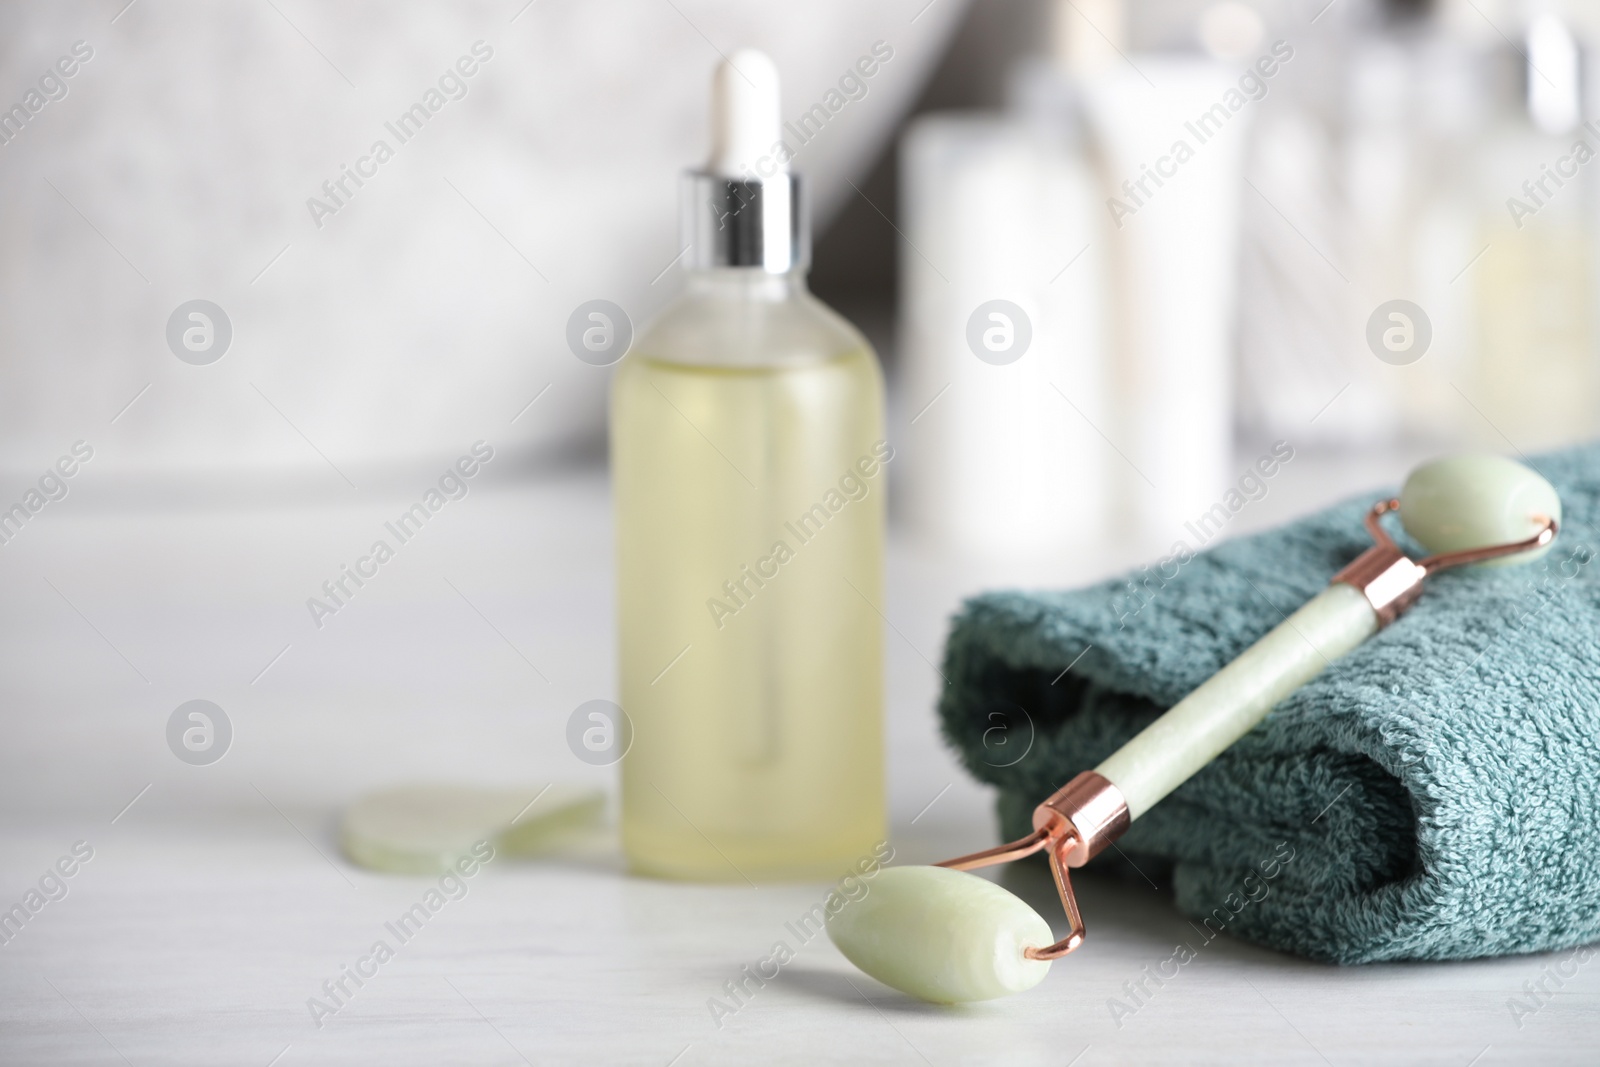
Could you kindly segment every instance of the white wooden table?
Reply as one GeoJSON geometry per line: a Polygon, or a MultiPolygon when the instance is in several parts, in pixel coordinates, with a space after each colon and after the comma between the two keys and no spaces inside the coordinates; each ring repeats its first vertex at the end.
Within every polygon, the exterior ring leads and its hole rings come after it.
{"type": "MultiPolygon", "coordinates": [[[[801,946],[786,927],[825,894],[825,885],[689,887],[626,877],[611,841],[547,862],[494,861],[385,962],[318,1028],[306,1003],[364,954],[434,881],[375,875],[342,861],[333,836],[339,806],[371,787],[407,780],[612,784],[612,772],[578,763],[562,740],[567,714],[586,698],[615,696],[605,481],[593,471],[506,489],[485,485],[447,508],[320,631],[303,604],[412,493],[290,507],[116,509],[86,492],[52,508],[0,553],[6,726],[0,764],[0,910],[12,906],[79,840],[95,851],[0,952],[0,1064],[281,1064],[755,1063],[1114,1064],[1600,1063],[1600,963],[1589,963],[1519,1027],[1506,1004],[1565,954],[1454,964],[1329,968],[1219,938],[1130,1016],[1115,1020],[1106,1003],[1194,932],[1151,886],[1085,879],[1080,890],[1091,939],[1031,993],[958,1010],[920,1005],[857,974],[822,937],[801,946]],[[216,701],[235,727],[229,753],[212,766],[187,766],[167,749],[163,730],[174,707],[195,697],[216,701]],[[784,938],[797,956],[718,1028],[707,1004],[784,938]]],[[[926,862],[993,842],[989,800],[941,746],[931,710],[944,625],[960,595],[1009,576],[895,546],[888,599],[890,787],[898,859],[926,862]]],[[[1266,524],[1394,471],[1294,466],[1239,529],[1266,524]]],[[[1040,567],[1012,560],[1010,578],[1081,582],[1133,561],[1134,547],[1040,567]]],[[[1047,878],[1023,871],[1008,881],[1049,917],[1059,914],[1047,878]]]]}

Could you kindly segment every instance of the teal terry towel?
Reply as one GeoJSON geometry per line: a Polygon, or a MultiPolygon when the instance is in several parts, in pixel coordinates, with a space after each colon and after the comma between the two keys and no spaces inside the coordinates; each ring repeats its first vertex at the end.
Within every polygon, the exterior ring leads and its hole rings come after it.
{"type": "MultiPolygon", "coordinates": [[[[1404,959],[1453,959],[1554,949],[1600,940],[1600,565],[1592,564],[1600,506],[1600,444],[1534,459],[1562,496],[1566,522],[1549,555],[1530,565],[1440,573],[1413,609],[1278,706],[1263,723],[1130,827],[1119,848],[1146,873],[1170,873],[1179,908],[1203,927],[1317,959],[1349,963],[1404,959]]],[[[1224,543],[1191,559],[1073,592],[996,592],[969,599],[955,619],[944,657],[943,731],[975,777],[998,786],[1002,833],[1009,839],[1028,833],[1032,808],[1078,772],[1091,768],[1325,586],[1333,574],[1371,544],[1360,523],[1375,493],[1264,534],[1224,543]]]]}

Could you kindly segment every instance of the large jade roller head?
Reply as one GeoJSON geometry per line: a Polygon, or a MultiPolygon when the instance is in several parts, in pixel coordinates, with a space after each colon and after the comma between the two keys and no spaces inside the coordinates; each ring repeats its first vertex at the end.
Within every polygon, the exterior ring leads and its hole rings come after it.
{"type": "Polygon", "coordinates": [[[1075,777],[1035,809],[1033,834],[1014,842],[930,867],[891,868],[880,873],[867,896],[826,921],[830,936],[844,955],[870,976],[919,998],[946,1003],[988,999],[1029,989],[1043,979],[1051,960],[1077,948],[1085,931],[1068,875],[1114,841],[1137,818],[1260,722],[1284,698],[1395,619],[1420,596],[1426,576],[1453,566],[1526,564],[1546,552],[1558,531],[1561,504],[1553,487],[1532,469],[1498,456],[1458,456],[1434,461],[1411,472],[1399,497],[1378,501],[1367,513],[1364,524],[1376,543],[1334,576],[1331,584],[1098,766],[1075,777]],[[1067,936],[1051,944],[1051,928],[1033,908],[1005,889],[966,871],[1043,851],[1049,860],[1067,917],[1067,936]],[[1432,554],[1418,561],[1407,557],[1386,531],[1382,519],[1396,510],[1406,532],[1432,554]]]}

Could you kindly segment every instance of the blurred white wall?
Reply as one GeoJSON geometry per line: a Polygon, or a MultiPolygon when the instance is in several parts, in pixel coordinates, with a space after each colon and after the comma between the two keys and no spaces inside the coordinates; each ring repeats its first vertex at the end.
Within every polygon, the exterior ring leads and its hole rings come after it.
{"type": "Polygon", "coordinates": [[[749,44],[771,52],[785,75],[785,114],[804,112],[878,39],[895,49],[867,90],[800,151],[797,167],[811,177],[820,229],[880,151],[963,11],[959,0],[858,3],[842,0],[760,7],[723,0],[517,0],[451,4],[318,4],[297,0],[222,5],[146,0],[54,5],[40,1],[0,6],[0,110],[20,104],[29,114],[0,149],[0,473],[29,479],[79,438],[92,443],[97,469],[131,480],[275,472],[334,488],[488,439],[514,456],[549,455],[599,439],[608,371],[582,364],[565,349],[565,320],[580,302],[605,297],[643,321],[673,293],[678,173],[705,154],[705,93],[718,53],[749,44]],[[215,302],[232,322],[232,345],[217,363],[191,366],[169,352],[165,328],[175,307],[197,297],[215,302]],[[334,215],[315,222],[306,203],[383,140],[395,151],[334,215]],[[387,127],[480,42],[474,75],[445,85],[424,128],[404,144],[387,127]],[[57,86],[54,64],[78,43],[93,54],[57,86]]]}

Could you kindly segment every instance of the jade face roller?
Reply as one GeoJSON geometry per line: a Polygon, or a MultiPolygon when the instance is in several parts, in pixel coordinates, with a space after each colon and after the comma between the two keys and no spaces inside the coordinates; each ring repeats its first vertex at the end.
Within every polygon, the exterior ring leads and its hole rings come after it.
{"type": "Polygon", "coordinates": [[[1068,874],[1108,846],[1138,818],[1265,718],[1279,702],[1396,618],[1420,596],[1426,576],[1467,563],[1488,566],[1529,562],[1546,552],[1558,530],[1561,503],[1553,487],[1536,472],[1500,456],[1462,456],[1435,461],[1412,472],[1398,497],[1375,504],[1364,520],[1375,544],[1332,578],[1331,584],[1091,771],[1082,772],[1036,808],[1030,836],[932,867],[891,868],[878,873],[867,896],[827,919],[830,937],[851,962],[886,984],[926,1000],[946,1003],[993,998],[1029,988],[1041,981],[1051,961],[1081,945],[1085,931],[1068,874]],[[1016,859],[1046,851],[1068,921],[1067,937],[1052,943],[1050,926],[1030,906],[1000,886],[963,872],[1016,859]],[[1380,520],[1395,510],[1406,532],[1433,554],[1414,562],[1395,545],[1380,520]]]}

